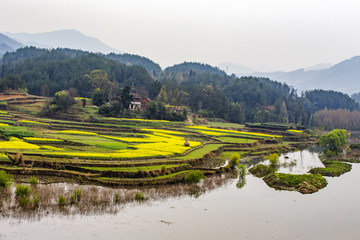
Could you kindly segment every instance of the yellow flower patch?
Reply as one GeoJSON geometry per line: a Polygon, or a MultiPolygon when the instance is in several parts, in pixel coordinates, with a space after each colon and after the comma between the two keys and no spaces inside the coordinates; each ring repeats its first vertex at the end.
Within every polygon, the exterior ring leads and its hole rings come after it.
{"type": "MultiPolygon", "coordinates": [[[[47,156],[68,157],[88,158],[95,159],[112,159],[135,158],[157,157],[164,156],[168,156],[182,153],[186,151],[191,148],[184,146],[185,140],[183,137],[152,131],[157,129],[149,129],[147,130],[153,132],[153,134],[141,134],[139,138],[135,137],[118,137],[103,135],[99,135],[103,137],[121,141],[132,143],[139,143],[131,145],[136,149],[126,149],[118,150],[114,153],[95,153],[73,152],[48,152],[42,153],[47,156]]],[[[202,142],[192,141],[188,141],[190,147],[194,147],[199,146],[202,142]]]]}
{"type": "Polygon", "coordinates": [[[97,136],[97,134],[92,132],[79,131],[71,130],[63,130],[61,131],[57,131],[57,133],[65,134],[78,135],[86,135],[97,136]]]}
{"type": "Polygon", "coordinates": [[[275,138],[280,138],[283,136],[277,135],[273,135],[260,133],[250,132],[237,131],[233,130],[220,129],[214,128],[210,128],[203,126],[186,126],[186,127],[194,129],[198,131],[204,130],[207,131],[213,131],[225,133],[236,134],[252,136],[258,137],[275,138]]]}
{"type": "Polygon", "coordinates": [[[196,130],[199,132],[206,135],[217,136],[224,136],[229,134],[218,132],[212,131],[208,131],[196,130]]]}
{"type": "Polygon", "coordinates": [[[125,142],[134,143],[150,142],[154,142],[155,140],[154,138],[150,138],[151,135],[149,134],[143,134],[144,137],[138,137],[140,138],[134,137],[119,137],[104,135],[99,135],[102,137],[111,139],[125,142]]]}
{"type": "Polygon", "coordinates": [[[169,130],[157,129],[148,129],[144,128],[146,129],[140,129],[143,131],[148,131],[156,133],[162,133],[166,134],[179,135],[188,135],[188,133],[176,131],[169,130]]]}
{"type": "Polygon", "coordinates": [[[0,111],[0,114],[2,114],[6,115],[8,113],[5,111],[0,111]]]}
{"type": "Polygon", "coordinates": [[[24,137],[23,139],[29,142],[63,142],[65,141],[61,139],[49,138],[45,138],[29,137],[24,137]]]}
{"type": "Polygon", "coordinates": [[[47,145],[41,145],[39,149],[41,150],[45,150],[58,151],[64,151],[64,149],[51,146],[47,145]]]}
{"type": "Polygon", "coordinates": [[[303,131],[299,130],[290,129],[286,131],[289,131],[287,132],[299,133],[303,133],[303,131]]]}
{"type": "Polygon", "coordinates": [[[32,144],[19,140],[13,140],[5,142],[0,142],[0,149],[39,149],[39,146],[32,144]]]}
{"type": "Polygon", "coordinates": [[[8,127],[9,125],[4,123],[0,123],[0,127],[8,127]]]}

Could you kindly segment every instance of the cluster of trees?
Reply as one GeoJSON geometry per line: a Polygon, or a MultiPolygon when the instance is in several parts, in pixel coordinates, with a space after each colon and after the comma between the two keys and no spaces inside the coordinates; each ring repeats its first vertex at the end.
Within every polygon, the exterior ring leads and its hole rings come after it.
{"type": "Polygon", "coordinates": [[[55,92],[55,97],[44,106],[41,113],[44,116],[51,116],[55,114],[64,113],[68,112],[70,109],[75,103],[75,99],[76,91],[73,89],[68,90],[70,91],[64,90],[60,91],[56,93],[55,92]]]}
{"type": "Polygon", "coordinates": [[[350,130],[360,130],[360,112],[357,110],[352,111],[344,109],[330,110],[326,109],[318,111],[314,115],[314,126],[321,128],[323,128],[326,130],[330,130],[336,128],[338,128],[350,130]]]}
{"type": "Polygon", "coordinates": [[[183,121],[187,119],[187,115],[188,111],[185,107],[182,112],[178,112],[172,111],[163,104],[164,103],[158,102],[152,102],[147,104],[146,109],[144,116],[149,119],[165,120],[176,121],[183,121]]]}
{"type": "Polygon", "coordinates": [[[311,90],[313,91],[308,91],[304,92],[302,97],[308,101],[308,106],[307,106],[313,113],[320,110],[325,109],[325,108],[334,110],[335,109],[347,109],[351,111],[355,110],[359,110],[359,105],[355,100],[351,98],[347,95],[343,93],[330,90],[311,90]]]}
{"type": "Polygon", "coordinates": [[[336,154],[339,152],[341,147],[344,147],[347,143],[347,131],[343,129],[335,129],[325,135],[322,135],[319,140],[319,145],[324,149],[326,154],[329,155],[336,154]]]}
{"type": "Polygon", "coordinates": [[[6,76],[2,78],[0,76],[0,92],[6,91],[8,89],[14,89],[12,90],[22,89],[26,88],[27,85],[26,84],[21,78],[15,75],[6,75],[6,76]]]}

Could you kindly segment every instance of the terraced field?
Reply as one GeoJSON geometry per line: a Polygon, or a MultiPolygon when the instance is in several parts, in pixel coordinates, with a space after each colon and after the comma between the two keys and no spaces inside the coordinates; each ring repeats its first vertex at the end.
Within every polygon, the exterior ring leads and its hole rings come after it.
{"type": "MultiPolygon", "coordinates": [[[[191,169],[197,169],[212,158],[229,159],[232,153],[237,152],[244,156],[265,155],[273,151],[282,151],[289,150],[289,146],[285,143],[281,143],[283,136],[278,132],[273,134],[248,131],[246,128],[241,131],[230,129],[223,129],[227,124],[222,124],[222,129],[202,126],[188,126],[184,123],[176,122],[135,119],[109,118],[102,118],[100,123],[47,119],[31,117],[23,113],[1,111],[0,116],[0,168],[10,173],[17,174],[54,176],[110,185],[137,185],[162,184],[182,182],[191,169]]],[[[206,174],[216,174],[225,170],[222,168],[200,169],[206,174]]],[[[294,136],[302,133],[295,132],[294,136]]]]}

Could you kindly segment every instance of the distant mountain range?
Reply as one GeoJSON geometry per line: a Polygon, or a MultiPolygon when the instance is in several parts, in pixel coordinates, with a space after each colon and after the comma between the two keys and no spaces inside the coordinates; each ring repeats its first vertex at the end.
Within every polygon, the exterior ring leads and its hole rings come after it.
{"type": "Polygon", "coordinates": [[[287,72],[283,71],[273,72],[257,72],[254,70],[245,66],[235,64],[229,62],[218,65],[219,68],[223,70],[228,74],[234,74],[240,77],[245,76],[265,77],[277,81],[283,82],[297,89],[299,93],[303,91],[316,89],[333,90],[343,92],[349,94],[360,92],[360,56],[357,56],[343,61],[337,64],[333,65],[325,63],[318,64],[316,65],[287,72]]]}
{"type": "Polygon", "coordinates": [[[92,52],[111,53],[111,52],[118,53],[122,53],[122,52],[109,46],[97,39],[92,37],[87,36],[76,30],[60,30],[58,31],[31,34],[27,33],[4,33],[9,37],[17,41],[22,43],[23,45],[39,47],[40,48],[61,48],[80,49],[86,51],[92,52]]]}
{"type": "MultiPolygon", "coordinates": [[[[229,62],[221,63],[216,68],[206,64],[194,63],[186,63],[179,64],[166,68],[165,71],[170,72],[188,72],[192,71],[199,72],[215,73],[220,75],[227,74],[229,75],[234,74],[238,76],[246,76],[267,77],[273,80],[284,82],[298,90],[298,92],[315,89],[334,90],[350,94],[360,92],[360,56],[356,56],[352,58],[341,62],[332,66],[331,64],[321,64],[288,72],[258,72],[251,68],[229,62]]],[[[10,52],[25,46],[34,46],[42,48],[59,48],[80,49],[84,51],[97,52],[108,54],[108,58],[127,64],[144,66],[150,72],[156,74],[161,71],[160,66],[147,58],[135,55],[123,54],[120,51],[109,46],[97,39],[83,34],[76,30],[61,30],[52,32],[31,34],[27,33],[10,33],[0,34],[0,57],[6,52],[10,52]],[[107,53],[117,53],[112,55],[107,53]]]]}
{"type": "MultiPolygon", "coordinates": [[[[99,53],[104,54],[105,57],[129,65],[137,65],[146,68],[150,73],[155,74],[159,73],[161,70],[160,66],[149,59],[138,55],[126,54],[105,44],[96,38],[89,37],[76,30],[61,30],[52,32],[31,34],[27,33],[12,33],[0,34],[0,63],[1,61],[1,57],[7,52],[12,52],[20,48],[27,46],[33,46],[39,48],[54,49],[61,48],[63,53],[74,56],[78,54],[82,54],[82,51],[99,53]],[[75,51],[80,49],[81,51],[75,51]]],[[[21,51],[27,55],[22,57],[33,56],[30,54],[36,54],[40,51],[32,51],[31,49],[26,51],[21,51]]]]}
{"type": "Polygon", "coordinates": [[[234,74],[238,76],[242,76],[251,75],[251,73],[253,73],[257,71],[253,69],[245,66],[236,64],[231,62],[225,62],[218,65],[218,68],[224,71],[229,75],[234,74]]]}
{"type": "Polygon", "coordinates": [[[263,77],[267,77],[273,80],[284,82],[292,86],[300,92],[307,90],[316,89],[333,90],[342,92],[350,94],[360,92],[360,56],[356,56],[329,67],[324,69],[314,70],[299,69],[294,71],[286,72],[252,73],[253,76],[263,77]]]}
{"type": "Polygon", "coordinates": [[[5,35],[0,33],[0,55],[2,55],[6,52],[8,51],[10,52],[15,50],[24,46],[24,45],[12,39],[5,35]]]}

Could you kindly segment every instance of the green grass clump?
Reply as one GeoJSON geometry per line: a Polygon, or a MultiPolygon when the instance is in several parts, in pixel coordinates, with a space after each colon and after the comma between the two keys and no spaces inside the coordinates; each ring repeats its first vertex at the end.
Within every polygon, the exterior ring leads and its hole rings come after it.
{"type": "Polygon", "coordinates": [[[145,199],[144,195],[142,194],[144,193],[138,192],[134,195],[136,196],[134,197],[136,201],[144,201],[145,199]]]}
{"type": "Polygon", "coordinates": [[[33,176],[29,179],[29,183],[33,185],[35,185],[39,183],[39,179],[37,177],[33,176]]]}
{"type": "Polygon", "coordinates": [[[40,199],[39,195],[34,195],[31,202],[32,203],[34,208],[38,208],[39,207],[40,199]]]}
{"type": "Polygon", "coordinates": [[[13,176],[11,174],[7,174],[4,170],[0,170],[0,187],[8,187],[12,184],[13,180],[13,176]]]}
{"type": "Polygon", "coordinates": [[[200,182],[200,180],[205,178],[202,172],[198,170],[193,170],[191,171],[186,175],[184,180],[186,181],[184,182],[191,183],[196,183],[200,182]]]}
{"type": "Polygon", "coordinates": [[[115,203],[119,203],[120,199],[120,197],[118,193],[115,193],[114,197],[114,201],[115,203]]]}
{"type": "Polygon", "coordinates": [[[70,200],[71,204],[73,204],[79,202],[81,199],[82,194],[82,190],[80,189],[77,190],[76,189],[72,195],[71,194],[70,200]]]}
{"type": "Polygon", "coordinates": [[[232,153],[231,159],[230,157],[229,164],[230,168],[232,168],[232,169],[237,165],[239,164],[240,156],[238,153],[234,153],[233,155],[232,153]]]}
{"type": "Polygon", "coordinates": [[[27,185],[18,185],[16,186],[15,195],[17,197],[27,197],[31,192],[31,188],[27,185]]]}
{"type": "Polygon", "coordinates": [[[350,171],[352,167],[351,164],[346,163],[338,161],[334,161],[326,160],[327,161],[323,161],[323,163],[325,166],[325,168],[315,168],[310,170],[311,173],[316,174],[318,173],[322,175],[323,176],[333,176],[331,177],[339,176],[345,173],[350,171]]]}
{"type": "Polygon", "coordinates": [[[67,203],[66,202],[65,196],[61,195],[60,194],[58,201],[59,206],[63,206],[67,203]]]}
{"type": "Polygon", "coordinates": [[[279,155],[276,153],[272,153],[274,154],[270,154],[267,158],[268,158],[270,162],[270,166],[273,167],[278,166],[279,164],[279,155]]]}

